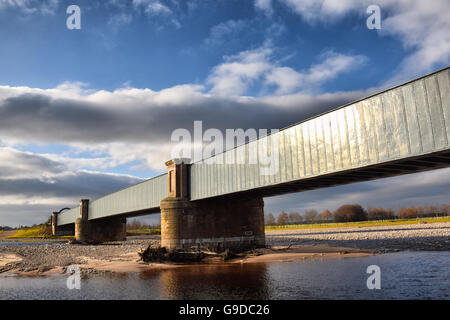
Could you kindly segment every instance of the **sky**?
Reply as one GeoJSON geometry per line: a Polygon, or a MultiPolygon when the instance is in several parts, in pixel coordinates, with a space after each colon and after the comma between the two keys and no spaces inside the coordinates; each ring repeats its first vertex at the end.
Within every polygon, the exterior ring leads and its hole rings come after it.
{"type": "MultiPolygon", "coordinates": [[[[45,221],[53,210],[76,206],[80,198],[93,199],[165,172],[164,162],[170,159],[171,133],[178,128],[193,129],[194,120],[203,120],[203,128],[268,128],[281,128],[387,88],[448,66],[450,57],[450,2],[446,0],[369,0],[105,0],[101,1],[25,0],[0,0],[0,225],[29,225],[45,221]],[[369,5],[378,5],[381,11],[381,29],[368,29],[366,21],[371,14],[366,12],[369,5]],[[73,12],[66,12],[70,4],[79,6],[81,14],[81,29],[68,29],[66,22],[73,12]]],[[[401,206],[449,203],[450,197],[450,169],[439,170],[264,199],[265,212],[335,209],[345,203],[397,208],[401,206]]],[[[155,215],[146,220],[156,224],[160,216],[155,215]]]]}

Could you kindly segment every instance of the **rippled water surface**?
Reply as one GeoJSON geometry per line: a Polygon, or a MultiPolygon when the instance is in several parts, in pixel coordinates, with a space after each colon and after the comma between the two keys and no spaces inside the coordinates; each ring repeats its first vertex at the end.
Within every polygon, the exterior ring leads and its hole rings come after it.
{"type": "Polygon", "coordinates": [[[0,299],[450,299],[450,252],[402,252],[356,258],[315,259],[287,262],[260,264],[199,266],[135,274],[104,276],[94,276],[81,280],[81,290],[67,290],[66,276],[34,277],[0,276],[0,299]],[[378,265],[381,269],[381,290],[367,290],[366,282],[368,275],[365,271],[369,265],[378,265]]]}

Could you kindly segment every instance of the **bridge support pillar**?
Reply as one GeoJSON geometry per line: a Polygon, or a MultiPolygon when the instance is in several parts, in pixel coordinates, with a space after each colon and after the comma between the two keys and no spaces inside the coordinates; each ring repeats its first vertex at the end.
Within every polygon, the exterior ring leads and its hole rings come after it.
{"type": "Polygon", "coordinates": [[[261,197],[249,199],[236,198],[203,200],[194,202],[188,201],[188,159],[178,159],[166,162],[168,169],[168,197],[162,200],[160,204],[161,214],[161,246],[171,249],[184,249],[201,246],[216,251],[220,251],[228,248],[236,250],[242,250],[255,247],[265,247],[264,218],[264,203],[261,197]]]}
{"type": "Polygon", "coordinates": [[[264,220],[264,204],[261,198],[254,199],[226,200],[207,200],[196,202],[191,202],[186,199],[168,197],[162,200],[160,205],[161,211],[161,246],[171,249],[187,249],[200,246],[216,251],[221,251],[228,248],[239,251],[257,247],[265,247],[264,220]]]}
{"type": "Polygon", "coordinates": [[[119,241],[126,240],[126,218],[114,217],[95,220],[88,220],[89,210],[89,200],[85,199],[80,200],[80,218],[75,220],[75,239],[78,241],[88,243],[97,243],[111,241],[119,241]]]}
{"type": "Polygon", "coordinates": [[[58,212],[52,212],[51,219],[51,223],[52,235],[55,236],[69,236],[69,235],[73,236],[74,234],[74,225],[72,224],[61,226],[57,226],[58,212]]]}

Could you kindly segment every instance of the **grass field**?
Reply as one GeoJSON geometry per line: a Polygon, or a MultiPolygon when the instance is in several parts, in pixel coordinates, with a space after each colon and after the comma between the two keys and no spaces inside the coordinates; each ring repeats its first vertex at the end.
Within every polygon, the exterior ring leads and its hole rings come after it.
{"type": "Polygon", "coordinates": [[[22,229],[17,230],[14,234],[8,237],[8,239],[20,239],[33,238],[48,239],[55,238],[53,239],[64,238],[74,238],[71,236],[54,236],[48,233],[48,232],[45,227],[41,226],[36,226],[38,227],[33,227],[22,229]]]}
{"type": "Polygon", "coordinates": [[[131,230],[127,231],[127,236],[146,235],[150,235],[159,234],[161,233],[161,229],[159,228],[154,228],[148,229],[150,228],[147,228],[143,229],[131,230]]]}
{"type": "Polygon", "coordinates": [[[367,221],[356,222],[340,223],[331,223],[309,224],[290,225],[274,226],[266,226],[265,229],[267,231],[285,229],[302,229],[325,228],[334,228],[357,227],[382,226],[400,225],[415,224],[424,223],[422,222],[431,223],[446,222],[450,222],[450,217],[435,217],[431,218],[426,218],[404,219],[387,220],[367,221]]]}

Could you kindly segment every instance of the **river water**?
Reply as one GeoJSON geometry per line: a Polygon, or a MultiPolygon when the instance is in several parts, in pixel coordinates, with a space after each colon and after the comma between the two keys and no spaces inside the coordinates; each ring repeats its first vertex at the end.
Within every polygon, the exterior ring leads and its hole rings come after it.
{"type": "Polygon", "coordinates": [[[437,252],[407,251],[365,257],[351,258],[310,259],[287,262],[278,262],[251,264],[206,265],[122,275],[91,276],[81,279],[81,288],[69,290],[66,284],[67,276],[25,277],[0,275],[0,299],[302,299],[450,299],[450,251],[437,252]],[[369,265],[378,265],[381,271],[381,289],[368,290],[366,282],[369,276],[366,272],[369,265]]]}

